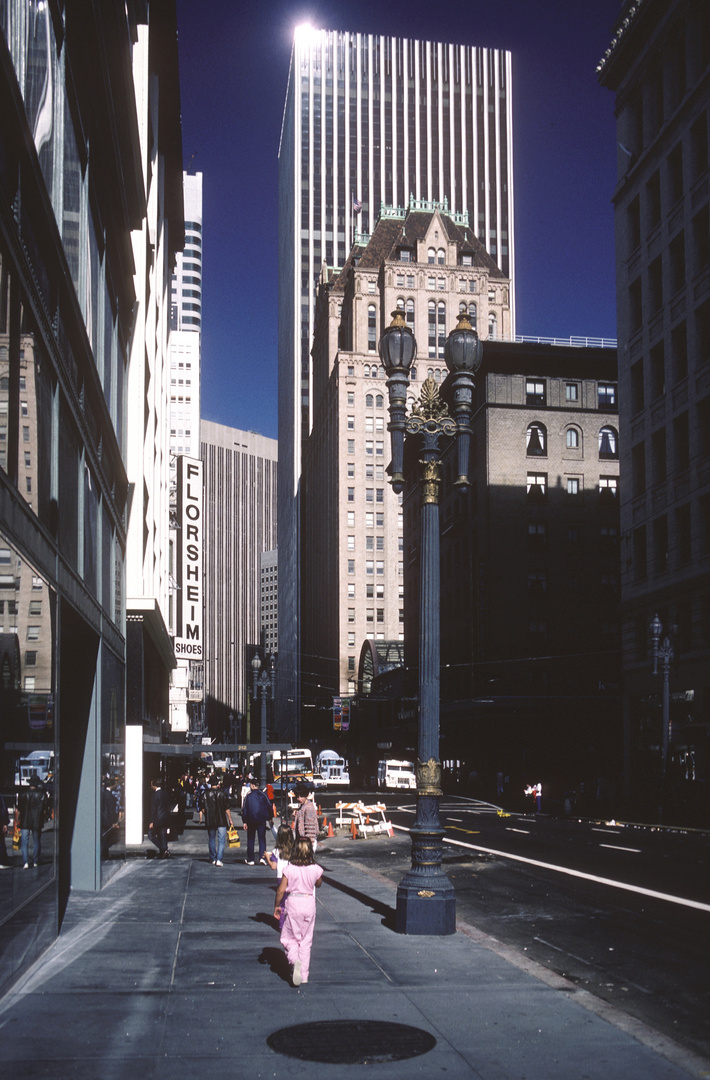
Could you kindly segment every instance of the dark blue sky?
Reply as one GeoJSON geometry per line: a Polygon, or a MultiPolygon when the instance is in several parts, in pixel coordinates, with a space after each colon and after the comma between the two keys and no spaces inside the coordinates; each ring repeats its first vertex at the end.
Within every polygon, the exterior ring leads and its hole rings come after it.
{"type": "Polygon", "coordinates": [[[307,21],[321,28],[377,33],[509,49],[513,54],[513,95],[517,333],[548,337],[616,337],[612,195],[615,181],[615,132],[612,94],[598,86],[594,68],[608,46],[620,0],[377,0],[298,3],[284,0],[177,0],[185,168],[203,172],[203,309],[202,414],[205,419],[277,437],[277,153],[294,26],[307,21]]]}

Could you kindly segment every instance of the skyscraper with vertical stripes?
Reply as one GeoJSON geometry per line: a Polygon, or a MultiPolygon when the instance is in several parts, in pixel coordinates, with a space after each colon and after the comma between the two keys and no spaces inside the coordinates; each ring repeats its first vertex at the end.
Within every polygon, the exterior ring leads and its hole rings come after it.
{"type": "Polygon", "coordinates": [[[278,499],[279,589],[279,718],[298,736],[300,619],[301,455],[312,421],[312,346],[316,287],[323,265],[342,267],[356,234],[372,233],[381,207],[408,207],[410,200],[445,203],[451,212],[468,212],[470,225],[510,282],[512,333],[515,326],[511,55],[503,51],[378,35],[299,28],[295,33],[279,150],[279,474],[278,499]]]}

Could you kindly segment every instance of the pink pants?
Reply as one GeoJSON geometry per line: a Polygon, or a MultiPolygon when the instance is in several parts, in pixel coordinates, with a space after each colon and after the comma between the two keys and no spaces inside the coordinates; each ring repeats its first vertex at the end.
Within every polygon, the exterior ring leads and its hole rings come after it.
{"type": "Polygon", "coordinates": [[[315,897],[311,895],[288,894],[285,903],[285,918],[280,938],[290,964],[293,965],[298,960],[301,964],[302,981],[308,981],[310,958],[316,913],[315,897]]]}

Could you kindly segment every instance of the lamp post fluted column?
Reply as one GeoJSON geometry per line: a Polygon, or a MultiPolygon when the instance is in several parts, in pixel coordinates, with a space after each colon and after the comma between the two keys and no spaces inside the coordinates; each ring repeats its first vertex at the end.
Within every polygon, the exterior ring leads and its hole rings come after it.
{"type": "Polygon", "coordinates": [[[458,437],[458,489],[464,493],[469,489],[468,468],[473,382],[473,373],[481,364],[481,345],[465,313],[459,317],[459,324],[446,341],[445,357],[452,376],[454,416],[440,397],[438,385],[430,377],[425,381],[419,401],[406,412],[406,394],[410,369],[416,355],[416,342],[400,311],[394,311],[392,324],[384,331],[378,349],[388,377],[392,460],[389,470],[393,489],[399,494],[404,487],[404,439],[416,437],[420,468],[419,704],[417,779],[417,815],[410,833],[412,844],[412,865],[397,889],[396,931],[411,934],[446,935],[456,932],[454,888],[442,869],[442,840],[444,833],[438,812],[441,792],[441,765],[439,758],[440,678],[440,580],[439,501],[441,439],[458,437]]]}

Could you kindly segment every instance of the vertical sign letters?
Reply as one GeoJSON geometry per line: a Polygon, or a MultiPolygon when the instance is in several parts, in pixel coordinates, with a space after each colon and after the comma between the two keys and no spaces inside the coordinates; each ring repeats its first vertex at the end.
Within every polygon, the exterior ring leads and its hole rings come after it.
{"type": "Polygon", "coordinates": [[[177,635],[174,644],[176,657],[197,660],[203,659],[203,464],[201,460],[182,455],[177,458],[177,505],[180,533],[177,545],[178,561],[178,574],[177,635]]]}

